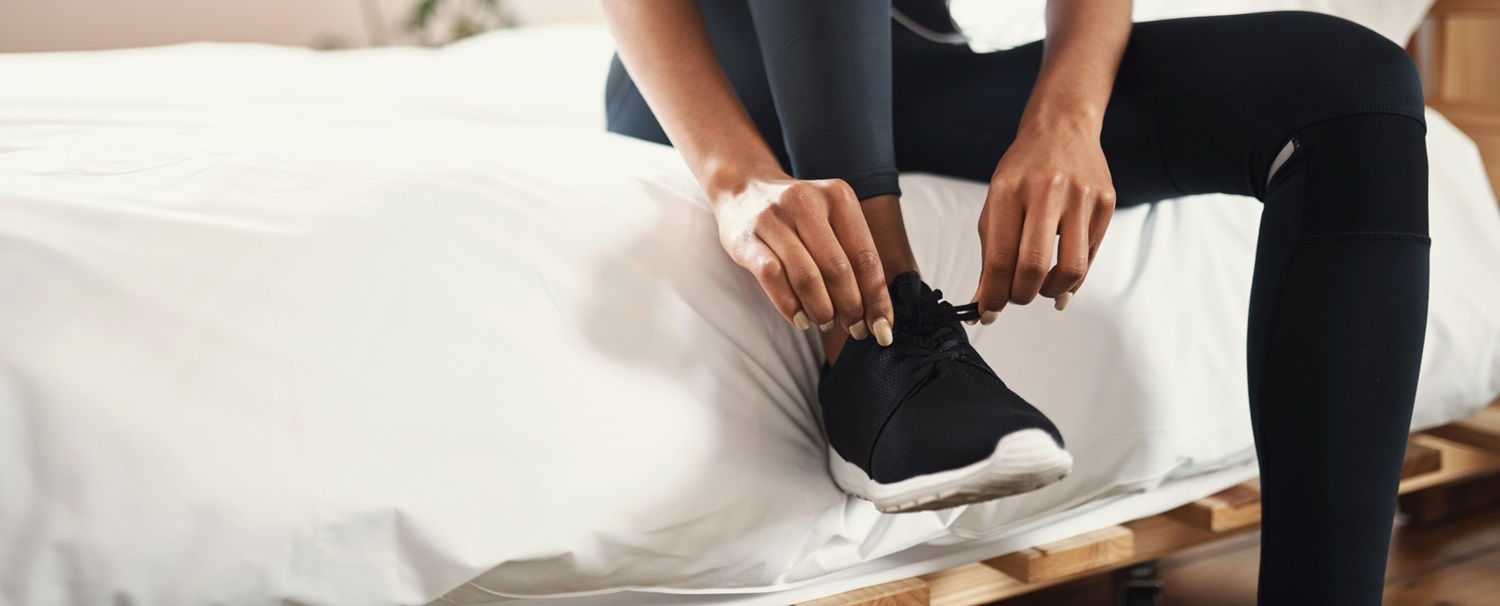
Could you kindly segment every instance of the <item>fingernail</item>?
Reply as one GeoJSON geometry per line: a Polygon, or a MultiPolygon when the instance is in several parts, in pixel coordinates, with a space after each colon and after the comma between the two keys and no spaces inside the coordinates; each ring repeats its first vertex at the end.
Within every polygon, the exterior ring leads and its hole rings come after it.
{"type": "Polygon", "coordinates": [[[1069,292],[1066,292],[1056,298],[1054,306],[1056,310],[1060,311],[1064,310],[1073,297],[1073,293],[1069,292]]]}
{"type": "Polygon", "coordinates": [[[971,319],[963,321],[967,324],[971,326],[976,324],[978,321],[978,319],[971,319]]]}
{"type": "Polygon", "coordinates": [[[793,317],[793,322],[800,330],[807,330],[811,325],[809,320],[805,313],[799,310],[793,317]]]}
{"type": "Polygon", "coordinates": [[[819,326],[820,331],[826,333],[831,331],[836,325],[835,320],[831,320],[826,323],[819,326]]]}
{"type": "Polygon", "coordinates": [[[995,322],[998,317],[998,311],[986,311],[981,314],[980,322],[984,325],[989,325],[995,322]]]}
{"type": "Polygon", "coordinates": [[[860,321],[850,326],[848,330],[851,336],[856,340],[862,340],[868,336],[868,329],[864,321],[860,321]]]}
{"type": "Polygon", "coordinates": [[[874,335],[878,344],[882,346],[888,346],[892,344],[893,340],[892,328],[888,320],[881,318],[876,320],[870,328],[874,335]]]}

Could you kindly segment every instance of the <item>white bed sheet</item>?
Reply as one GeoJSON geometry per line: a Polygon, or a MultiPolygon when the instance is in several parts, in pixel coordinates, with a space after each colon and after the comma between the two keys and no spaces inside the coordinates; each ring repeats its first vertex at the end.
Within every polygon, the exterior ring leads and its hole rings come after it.
{"type": "MultiPolygon", "coordinates": [[[[1244,476],[1251,456],[1241,351],[1256,203],[1228,197],[1120,211],[1087,289],[1063,315],[1041,306],[1008,310],[999,324],[971,332],[988,359],[1060,424],[1079,462],[1070,480],[1024,497],[948,512],[883,517],[829,485],[818,430],[808,409],[816,374],[812,345],[762,304],[754,281],[723,259],[702,197],[671,150],[600,133],[598,103],[609,39],[597,28],[548,28],[491,35],[441,51],[387,50],[323,54],[250,45],[195,45],[121,52],[0,57],[0,241],[0,568],[9,571],[1,596],[21,604],[95,602],[120,594],[143,603],[421,604],[450,592],[452,600],[629,589],[716,593],[793,587],[868,561],[875,576],[933,564],[911,546],[985,538],[953,549],[979,549],[1069,528],[1038,522],[1060,511],[1221,469],[1216,482],[1188,484],[1204,494],[1244,476]],[[1061,376],[1062,360],[1091,369],[1085,376],[1061,376]]],[[[1433,311],[1416,425],[1463,416],[1500,390],[1499,226],[1473,145],[1433,114],[1433,311]]],[[[982,186],[918,174],[904,178],[909,224],[923,268],[955,299],[968,300],[978,255],[972,232],[982,186]]],[[[1136,498],[1137,510],[1172,505],[1136,498]]],[[[1078,515],[1074,526],[1113,523],[1078,515]]]]}

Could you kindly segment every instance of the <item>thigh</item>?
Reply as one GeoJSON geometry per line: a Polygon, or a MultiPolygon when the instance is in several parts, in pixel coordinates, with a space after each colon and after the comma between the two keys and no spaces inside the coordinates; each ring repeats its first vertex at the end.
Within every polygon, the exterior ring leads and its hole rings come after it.
{"type": "MultiPolygon", "coordinates": [[[[1122,60],[1100,138],[1122,206],[1188,194],[1219,192],[1262,197],[1271,163],[1298,129],[1337,114],[1411,107],[1410,100],[1391,97],[1411,94],[1409,90],[1391,91],[1386,78],[1367,73],[1390,61],[1410,63],[1401,49],[1373,32],[1341,19],[1317,14],[1283,12],[1168,20],[1136,24],[1122,60]]],[[[936,44],[899,31],[895,51],[897,155],[899,167],[985,181],[1014,137],[1042,59],[1041,42],[993,53],[974,53],[965,48],[936,44]]]]}

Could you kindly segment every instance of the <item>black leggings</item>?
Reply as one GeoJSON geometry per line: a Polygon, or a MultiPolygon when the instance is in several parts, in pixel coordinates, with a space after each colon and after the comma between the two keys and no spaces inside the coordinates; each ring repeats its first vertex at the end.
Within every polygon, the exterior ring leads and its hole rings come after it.
{"type": "MultiPolygon", "coordinates": [[[[1250,302],[1248,351],[1249,397],[1262,478],[1263,525],[1260,604],[1379,605],[1398,485],[1423,345],[1428,289],[1427,167],[1422,95],[1414,65],[1400,47],[1355,23],[1314,13],[1281,12],[1139,23],[1133,30],[1103,123],[1102,144],[1122,207],[1210,191],[1253,196],[1264,202],[1250,302]]],[[[990,54],[929,40],[891,22],[885,6],[865,0],[701,0],[716,52],[758,128],[797,178],[845,178],[861,198],[897,192],[896,171],[922,171],[986,181],[1011,141],[1041,61],[1041,42],[990,54]]],[[[659,142],[668,140],[617,60],[607,90],[609,130],[659,142]]],[[[904,14],[934,30],[953,31],[940,2],[896,2],[904,14]]]]}

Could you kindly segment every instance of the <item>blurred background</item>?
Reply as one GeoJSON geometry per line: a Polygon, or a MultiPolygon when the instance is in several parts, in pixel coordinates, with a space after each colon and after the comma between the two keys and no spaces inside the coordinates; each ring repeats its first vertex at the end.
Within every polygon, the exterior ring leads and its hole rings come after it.
{"type": "Polygon", "coordinates": [[[0,3],[0,52],[83,50],[146,46],[196,41],[227,41],[258,42],[326,48],[348,48],[394,44],[440,44],[485,30],[511,25],[593,20],[599,19],[598,0],[106,0],[5,0],[0,3]]]}

